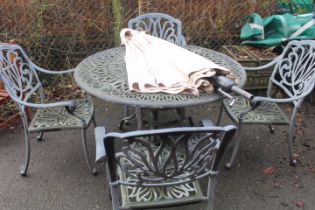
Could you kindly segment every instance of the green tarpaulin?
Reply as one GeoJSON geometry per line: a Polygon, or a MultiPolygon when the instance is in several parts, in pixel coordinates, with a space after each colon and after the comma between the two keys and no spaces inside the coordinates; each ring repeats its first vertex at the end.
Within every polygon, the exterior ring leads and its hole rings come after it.
{"type": "Polygon", "coordinates": [[[277,0],[276,11],[277,14],[291,13],[292,14],[300,14],[311,13],[312,11],[313,0],[277,0]]]}
{"type": "Polygon", "coordinates": [[[293,15],[288,13],[281,15],[275,15],[264,18],[261,18],[258,14],[254,13],[244,19],[244,25],[241,30],[240,37],[243,40],[242,45],[250,45],[260,47],[267,48],[275,46],[280,45],[288,41],[296,39],[315,39],[315,18],[312,13],[303,14],[299,15],[293,15]]]}

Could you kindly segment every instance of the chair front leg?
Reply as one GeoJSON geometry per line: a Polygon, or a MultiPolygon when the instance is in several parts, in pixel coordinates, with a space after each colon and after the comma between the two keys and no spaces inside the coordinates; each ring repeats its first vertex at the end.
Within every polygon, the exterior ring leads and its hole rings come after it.
{"type": "Polygon", "coordinates": [[[92,122],[95,129],[97,127],[97,123],[96,122],[94,112],[92,116],[92,122]]]}
{"type": "Polygon", "coordinates": [[[150,122],[148,122],[150,129],[157,129],[159,124],[158,119],[159,121],[159,111],[157,110],[150,110],[150,122]]]}
{"type": "Polygon", "coordinates": [[[137,126],[137,130],[142,130],[143,128],[143,115],[142,108],[140,107],[136,107],[136,112],[137,126]]]}
{"type": "Polygon", "coordinates": [[[176,108],[176,112],[177,112],[179,116],[179,120],[178,121],[182,124],[184,125],[184,123],[188,122],[189,127],[190,126],[194,126],[193,120],[191,116],[188,116],[187,117],[185,108],[176,108]]]}
{"type": "Polygon", "coordinates": [[[117,185],[111,185],[111,189],[112,203],[112,209],[115,210],[120,210],[119,207],[119,190],[117,185]]]}
{"type": "Polygon", "coordinates": [[[38,141],[42,141],[42,139],[44,132],[40,132],[40,133],[37,137],[37,139],[38,141]]]}
{"type": "Polygon", "coordinates": [[[223,115],[223,109],[224,107],[223,102],[222,100],[220,109],[218,119],[216,123],[217,126],[219,126],[221,119],[223,115]]]}
{"type": "Polygon", "coordinates": [[[124,126],[130,126],[131,124],[131,122],[130,121],[136,117],[136,113],[135,113],[131,115],[129,113],[129,108],[131,108],[127,105],[124,105],[124,115],[120,122],[118,126],[119,130],[124,130],[124,126]]]}
{"type": "Polygon", "coordinates": [[[90,170],[93,175],[96,175],[97,172],[95,168],[94,167],[92,168],[89,156],[89,153],[87,148],[86,135],[86,128],[82,128],[82,142],[85,156],[86,160],[87,163],[90,170]]]}
{"type": "Polygon", "coordinates": [[[239,120],[239,122],[236,138],[234,136],[234,140],[233,151],[231,157],[228,163],[226,163],[226,169],[230,169],[233,165],[235,161],[236,156],[237,156],[240,144],[241,138],[240,139],[241,135],[242,121],[243,120],[239,120]]]}
{"type": "Polygon", "coordinates": [[[214,182],[216,182],[216,178],[213,178],[209,177],[208,186],[207,193],[208,197],[207,206],[207,210],[213,210],[214,208],[215,192],[216,183],[214,182]]]}
{"type": "Polygon", "coordinates": [[[24,131],[25,147],[25,158],[24,163],[21,167],[20,173],[22,176],[26,176],[29,164],[30,156],[30,145],[28,129],[28,123],[26,118],[24,114],[23,116],[21,113],[21,117],[23,124],[24,131]]]}
{"type": "Polygon", "coordinates": [[[124,117],[128,117],[129,115],[129,107],[126,105],[124,105],[124,117]]]}
{"type": "Polygon", "coordinates": [[[293,139],[295,132],[295,124],[296,116],[298,109],[295,107],[291,116],[290,124],[289,124],[288,141],[288,146],[289,160],[291,165],[296,165],[298,161],[293,158],[293,139]]]}
{"type": "Polygon", "coordinates": [[[275,128],[271,125],[268,125],[268,126],[270,133],[274,133],[275,128]]]}

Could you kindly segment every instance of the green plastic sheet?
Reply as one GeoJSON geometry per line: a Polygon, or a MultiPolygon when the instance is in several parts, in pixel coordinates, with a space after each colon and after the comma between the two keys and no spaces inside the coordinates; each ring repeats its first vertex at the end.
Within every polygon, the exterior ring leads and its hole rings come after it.
{"type": "Polygon", "coordinates": [[[277,2],[276,9],[276,13],[281,14],[287,13],[296,14],[300,14],[311,13],[312,11],[313,0],[278,0],[277,2]]]}
{"type": "Polygon", "coordinates": [[[244,25],[241,30],[240,37],[243,45],[249,45],[266,48],[272,47],[283,44],[291,40],[311,39],[315,39],[315,19],[312,13],[303,14],[299,15],[293,15],[288,13],[281,15],[275,15],[264,18],[261,18],[261,16],[255,13],[253,13],[244,19],[244,25]]]}

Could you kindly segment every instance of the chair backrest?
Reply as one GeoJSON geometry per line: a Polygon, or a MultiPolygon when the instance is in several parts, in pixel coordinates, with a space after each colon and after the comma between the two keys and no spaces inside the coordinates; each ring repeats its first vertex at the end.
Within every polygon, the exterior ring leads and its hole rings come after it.
{"type": "MultiPolygon", "coordinates": [[[[288,97],[292,98],[297,97],[313,88],[315,76],[315,41],[311,40],[304,40],[302,41],[293,41],[289,42],[284,50],[281,55],[277,57],[278,61],[275,66],[272,74],[270,78],[267,95],[270,96],[272,93],[272,88],[274,84],[283,91],[288,97]]],[[[296,105],[302,102],[303,99],[299,99],[294,102],[296,105]]]]}
{"type": "Polygon", "coordinates": [[[128,132],[123,134],[117,133],[110,133],[105,136],[104,140],[105,148],[108,160],[108,168],[112,185],[119,184],[133,186],[156,187],[176,185],[188,183],[208,176],[213,177],[217,174],[220,161],[226,147],[237,129],[232,125],[224,127],[187,127],[128,132]],[[126,180],[118,179],[117,174],[117,169],[123,172],[126,176],[126,180]]]}
{"type": "Polygon", "coordinates": [[[0,79],[2,80],[7,91],[10,96],[14,101],[18,109],[24,110],[24,106],[18,103],[15,99],[18,99],[25,102],[29,101],[34,94],[39,93],[40,98],[42,103],[44,99],[44,95],[41,83],[37,74],[34,66],[24,51],[20,46],[16,45],[4,44],[0,44],[0,79]]]}
{"type": "Polygon", "coordinates": [[[136,30],[145,31],[156,37],[158,37],[166,40],[181,46],[186,44],[185,38],[182,34],[182,24],[180,20],[176,19],[173,17],[166,14],[160,13],[148,13],[139,16],[133,19],[129,20],[128,24],[128,28],[134,29],[136,30]]]}

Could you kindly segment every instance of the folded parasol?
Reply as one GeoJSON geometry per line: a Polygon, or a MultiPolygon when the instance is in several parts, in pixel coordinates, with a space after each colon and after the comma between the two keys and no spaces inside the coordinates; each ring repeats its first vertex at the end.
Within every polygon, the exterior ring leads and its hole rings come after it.
{"type": "Polygon", "coordinates": [[[205,58],[181,47],[162,39],[147,34],[143,31],[140,32],[135,30],[125,28],[120,33],[122,44],[126,46],[126,53],[125,58],[128,77],[129,89],[134,91],[150,93],[163,92],[172,94],[183,93],[198,95],[200,86],[210,86],[209,82],[204,78],[214,76],[218,71],[222,74],[229,74],[230,72],[227,68],[220,66],[205,58]]]}

